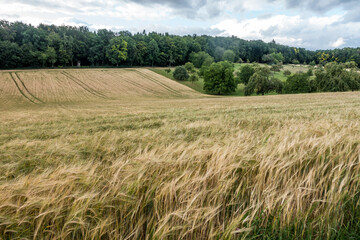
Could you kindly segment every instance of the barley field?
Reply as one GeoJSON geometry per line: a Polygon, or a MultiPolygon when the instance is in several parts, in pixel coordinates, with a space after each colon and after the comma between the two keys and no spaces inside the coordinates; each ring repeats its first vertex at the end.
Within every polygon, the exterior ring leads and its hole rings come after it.
{"type": "Polygon", "coordinates": [[[212,97],[201,94],[146,69],[98,70],[66,70],[0,71],[0,239],[359,239],[360,228],[360,92],[285,95],[257,97],[212,97]]]}

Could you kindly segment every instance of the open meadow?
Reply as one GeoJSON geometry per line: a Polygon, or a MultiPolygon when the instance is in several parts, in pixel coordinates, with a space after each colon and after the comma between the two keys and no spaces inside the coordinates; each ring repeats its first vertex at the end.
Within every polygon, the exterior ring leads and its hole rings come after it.
{"type": "Polygon", "coordinates": [[[354,92],[242,97],[216,97],[204,95],[174,81],[146,69],[118,69],[70,70],[45,70],[0,71],[0,239],[265,239],[356,239],[360,233],[360,92],[354,92]]]}

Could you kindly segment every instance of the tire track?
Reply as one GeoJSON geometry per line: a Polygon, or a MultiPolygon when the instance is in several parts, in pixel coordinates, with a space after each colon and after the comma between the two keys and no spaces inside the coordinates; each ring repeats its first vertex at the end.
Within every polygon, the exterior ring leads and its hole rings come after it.
{"type": "Polygon", "coordinates": [[[64,71],[61,73],[68,78],[70,79],[86,91],[95,96],[106,99],[110,99],[107,96],[97,91],[86,84],[79,79],[78,79],[70,74],[64,71]]]}
{"type": "Polygon", "coordinates": [[[32,97],[27,96],[24,92],[20,87],[14,76],[13,76],[11,72],[9,73],[11,77],[11,78],[16,86],[21,95],[29,101],[34,104],[38,104],[37,102],[32,99],[30,98],[32,97]]]}
{"type": "Polygon", "coordinates": [[[17,78],[21,83],[21,84],[27,93],[34,99],[42,103],[44,103],[44,101],[43,101],[32,94],[28,89],[17,73],[16,71],[15,73],[14,73],[17,78]]]}
{"type": "Polygon", "coordinates": [[[182,96],[184,95],[180,92],[176,90],[175,90],[172,88],[163,83],[148,75],[139,71],[140,70],[136,70],[137,73],[143,77],[144,77],[157,84],[167,90],[178,96],[182,96]]]}
{"type": "Polygon", "coordinates": [[[121,75],[117,76],[118,75],[110,74],[114,76],[114,77],[118,77],[122,80],[138,88],[155,95],[156,96],[161,96],[161,92],[156,91],[150,88],[144,86],[139,83],[136,82],[126,77],[121,75]]]}

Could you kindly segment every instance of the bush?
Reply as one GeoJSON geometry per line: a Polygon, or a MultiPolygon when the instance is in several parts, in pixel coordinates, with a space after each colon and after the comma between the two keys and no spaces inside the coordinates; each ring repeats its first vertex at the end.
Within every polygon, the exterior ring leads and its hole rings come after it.
{"type": "Polygon", "coordinates": [[[185,67],[183,66],[177,66],[173,74],[173,77],[177,80],[183,81],[189,79],[189,75],[185,67]]]}
{"type": "Polygon", "coordinates": [[[309,65],[311,66],[315,66],[316,64],[316,62],[314,60],[310,62],[309,65]]]}
{"type": "Polygon", "coordinates": [[[170,73],[171,71],[171,69],[165,69],[165,72],[170,73]]]}
{"type": "Polygon", "coordinates": [[[313,70],[311,67],[309,70],[308,68],[307,74],[309,77],[313,76],[313,70]]]}
{"type": "Polygon", "coordinates": [[[291,75],[291,71],[287,70],[285,70],[284,73],[284,75],[289,76],[291,75]]]}
{"type": "Polygon", "coordinates": [[[189,79],[191,82],[194,82],[199,80],[198,75],[196,74],[192,74],[189,79]]]}
{"type": "Polygon", "coordinates": [[[271,71],[276,72],[280,72],[280,71],[282,67],[283,66],[278,64],[276,65],[272,65],[270,69],[271,71]]]}
{"type": "Polygon", "coordinates": [[[288,77],[284,87],[284,92],[287,93],[309,93],[311,89],[310,84],[309,78],[308,74],[304,73],[296,73],[293,75],[288,77]]]}
{"type": "Polygon", "coordinates": [[[214,63],[209,67],[204,67],[204,89],[207,93],[211,94],[220,95],[225,95],[230,94],[236,90],[236,84],[234,78],[233,72],[234,70],[232,64],[226,61],[222,62],[214,63]]]}
{"type": "Polygon", "coordinates": [[[195,67],[193,63],[189,62],[188,61],[185,65],[186,70],[189,72],[194,72],[195,71],[195,67]]]}
{"type": "Polygon", "coordinates": [[[274,91],[279,94],[282,93],[283,89],[283,83],[282,81],[278,79],[273,77],[270,81],[271,81],[271,90],[274,91]]]}
{"type": "Polygon", "coordinates": [[[241,58],[239,58],[236,62],[241,64],[244,63],[243,59],[241,58]]]}

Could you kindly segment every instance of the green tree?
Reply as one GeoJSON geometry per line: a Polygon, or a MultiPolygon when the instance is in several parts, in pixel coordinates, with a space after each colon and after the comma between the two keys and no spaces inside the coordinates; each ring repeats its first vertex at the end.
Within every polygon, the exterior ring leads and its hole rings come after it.
{"type": "Polygon", "coordinates": [[[157,62],[158,57],[160,52],[159,49],[157,42],[153,39],[149,42],[148,48],[149,58],[149,59],[151,63],[152,68],[153,67],[155,62],[157,62]]]}
{"type": "Polygon", "coordinates": [[[265,95],[267,93],[273,90],[274,90],[274,86],[273,82],[269,78],[271,73],[269,68],[265,67],[257,67],[254,74],[250,77],[249,81],[245,88],[245,95],[250,95],[255,92],[257,94],[265,95]]]}
{"type": "Polygon", "coordinates": [[[199,80],[198,75],[195,73],[191,75],[189,79],[191,82],[194,82],[199,80]]]}
{"type": "Polygon", "coordinates": [[[46,62],[47,62],[48,58],[47,54],[44,52],[38,52],[38,58],[42,65],[42,67],[44,67],[46,62]]]}
{"type": "Polygon", "coordinates": [[[46,52],[47,58],[47,60],[51,65],[53,68],[55,63],[56,63],[57,57],[55,49],[52,47],[47,47],[46,52]]]}
{"type": "Polygon", "coordinates": [[[201,68],[205,61],[205,60],[209,61],[211,58],[213,62],[213,58],[207,53],[202,51],[197,53],[193,52],[190,55],[190,62],[192,62],[196,68],[201,68]]]}
{"type": "Polygon", "coordinates": [[[189,79],[189,75],[185,67],[183,66],[180,66],[176,67],[173,73],[173,77],[177,80],[178,80],[182,81],[187,80],[189,79]]]}
{"type": "Polygon", "coordinates": [[[272,52],[274,53],[263,55],[262,57],[262,61],[265,62],[269,64],[275,64],[282,63],[284,59],[283,55],[281,54],[283,53],[278,53],[272,52]]]}
{"type": "Polygon", "coordinates": [[[218,62],[223,60],[223,56],[225,51],[225,49],[221,47],[216,47],[214,53],[214,59],[217,63],[218,62]]]}
{"type": "Polygon", "coordinates": [[[194,72],[195,70],[195,65],[194,67],[193,63],[189,62],[188,61],[185,65],[186,70],[189,72],[194,72]]]}
{"type": "Polygon", "coordinates": [[[308,93],[312,90],[311,89],[309,78],[309,75],[306,73],[296,73],[293,75],[288,77],[285,84],[284,88],[284,92],[287,93],[308,93]]]}
{"type": "Polygon", "coordinates": [[[238,75],[239,77],[239,82],[244,84],[247,85],[251,77],[255,72],[255,68],[252,66],[248,64],[242,66],[238,75]]]}
{"type": "Polygon", "coordinates": [[[217,95],[227,95],[233,93],[236,89],[236,85],[233,74],[234,70],[232,64],[226,61],[222,61],[224,62],[213,63],[205,70],[204,75],[204,89],[207,93],[217,95]]]}
{"type": "Polygon", "coordinates": [[[284,85],[282,81],[274,77],[270,79],[271,85],[271,89],[277,93],[279,94],[283,92],[283,89],[284,85]]]}
{"type": "Polygon", "coordinates": [[[224,61],[228,61],[233,63],[235,60],[235,55],[234,51],[230,50],[226,50],[223,55],[223,57],[222,57],[224,61]]]}
{"type": "Polygon", "coordinates": [[[109,60],[112,64],[116,64],[117,67],[121,62],[126,60],[127,58],[127,50],[128,52],[127,46],[127,42],[123,39],[120,37],[116,37],[111,39],[106,51],[106,55],[109,60]]]}

